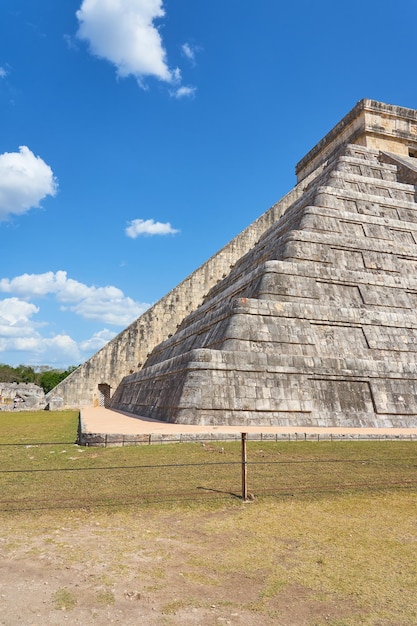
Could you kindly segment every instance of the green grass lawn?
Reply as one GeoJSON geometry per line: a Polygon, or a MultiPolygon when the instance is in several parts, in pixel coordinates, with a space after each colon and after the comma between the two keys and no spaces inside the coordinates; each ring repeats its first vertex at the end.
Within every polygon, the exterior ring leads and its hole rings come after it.
{"type": "Polygon", "coordinates": [[[0,444],[21,444],[61,442],[75,442],[77,437],[78,417],[78,411],[67,410],[58,412],[37,411],[23,412],[16,411],[0,412],[0,444]]]}
{"type": "MultiPolygon", "coordinates": [[[[67,412],[0,413],[0,509],[7,510],[84,506],[120,505],[173,500],[232,499],[241,495],[241,442],[190,443],[117,447],[84,447],[76,444],[77,412],[67,412]]],[[[417,443],[409,441],[327,441],[273,442],[248,441],[248,491],[258,497],[291,497],[332,492],[406,488],[413,489],[417,487],[417,443]]]]}
{"type": "MultiPolygon", "coordinates": [[[[53,573],[74,569],[74,587],[67,582],[52,597],[53,602],[64,591],[70,598],[78,598],[77,571],[87,571],[94,575],[105,563],[106,577],[99,590],[103,597],[114,597],[114,611],[123,611],[118,589],[126,589],[126,580],[135,580],[147,602],[161,612],[160,624],[186,623],[191,611],[206,611],[200,623],[219,624],[210,617],[213,605],[231,615],[242,612],[241,624],[304,624],[308,626],[408,626],[417,624],[415,592],[417,585],[417,442],[407,441],[248,442],[248,484],[256,500],[245,505],[240,498],[240,442],[202,444],[197,443],[105,448],[88,448],[76,446],[77,414],[69,413],[0,414],[0,520],[4,554],[14,560],[28,558],[32,563],[56,560],[60,568],[53,573]],[[145,555],[138,571],[135,558],[145,555]]],[[[76,615],[77,604],[64,609],[76,615]]]]}

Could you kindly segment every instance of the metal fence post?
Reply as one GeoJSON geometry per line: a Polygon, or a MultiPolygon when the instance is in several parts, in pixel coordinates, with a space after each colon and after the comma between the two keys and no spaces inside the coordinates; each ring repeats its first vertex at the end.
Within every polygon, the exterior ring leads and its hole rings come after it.
{"type": "Polygon", "coordinates": [[[246,439],[247,433],[241,433],[242,463],[242,500],[245,501],[247,500],[247,460],[246,439]]]}

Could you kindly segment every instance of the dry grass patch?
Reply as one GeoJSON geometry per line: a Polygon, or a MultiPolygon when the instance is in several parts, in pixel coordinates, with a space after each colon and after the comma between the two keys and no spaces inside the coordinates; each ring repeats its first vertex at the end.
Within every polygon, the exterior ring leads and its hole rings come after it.
{"type": "Polygon", "coordinates": [[[323,625],[406,626],[417,622],[415,595],[417,572],[415,553],[417,542],[416,493],[404,491],[386,493],[330,495],[298,499],[262,499],[250,504],[172,505],[168,508],[151,506],[110,512],[100,511],[36,513],[31,523],[23,513],[2,515],[2,534],[11,540],[9,545],[3,544],[2,553],[7,585],[12,583],[18,571],[20,580],[29,561],[51,580],[79,601],[71,610],[74,616],[91,604],[100,619],[101,610],[128,611],[126,624],[132,624],[126,604],[128,598],[137,597],[134,606],[147,618],[143,623],[165,623],[151,620],[164,615],[172,624],[189,623],[217,624],[220,617],[237,624],[323,625]],[[21,564],[21,570],[7,572],[7,563],[21,564]],[[49,538],[58,536],[59,542],[51,543],[49,538]],[[195,614],[196,622],[189,621],[195,614]]]}
{"type": "Polygon", "coordinates": [[[67,611],[75,608],[77,601],[73,594],[67,589],[59,589],[53,594],[52,599],[53,605],[56,610],[60,610],[67,611]]]}

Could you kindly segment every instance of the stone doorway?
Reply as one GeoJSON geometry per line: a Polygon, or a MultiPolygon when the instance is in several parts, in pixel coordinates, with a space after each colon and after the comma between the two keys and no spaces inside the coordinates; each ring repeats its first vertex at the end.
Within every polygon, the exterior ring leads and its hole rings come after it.
{"type": "Polygon", "coordinates": [[[101,383],[103,384],[98,384],[98,402],[99,406],[102,406],[107,408],[110,404],[110,395],[111,389],[110,385],[109,385],[105,383],[101,383]]]}

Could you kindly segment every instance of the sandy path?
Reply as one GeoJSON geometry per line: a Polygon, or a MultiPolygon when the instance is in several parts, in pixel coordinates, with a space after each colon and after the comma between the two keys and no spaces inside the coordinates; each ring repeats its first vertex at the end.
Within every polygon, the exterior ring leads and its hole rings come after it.
{"type": "Polygon", "coordinates": [[[297,433],[310,435],[357,435],[406,437],[417,436],[417,428],[327,428],[295,426],[291,427],[259,426],[204,426],[177,424],[172,424],[148,418],[112,410],[101,407],[83,407],[81,411],[81,417],[84,433],[99,433],[129,435],[136,435],[159,434],[163,435],[176,434],[203,434],[207,433],[218,434],[238,434],[242,432],[250,433],[279,434],[293,434],[297,433]]]}

